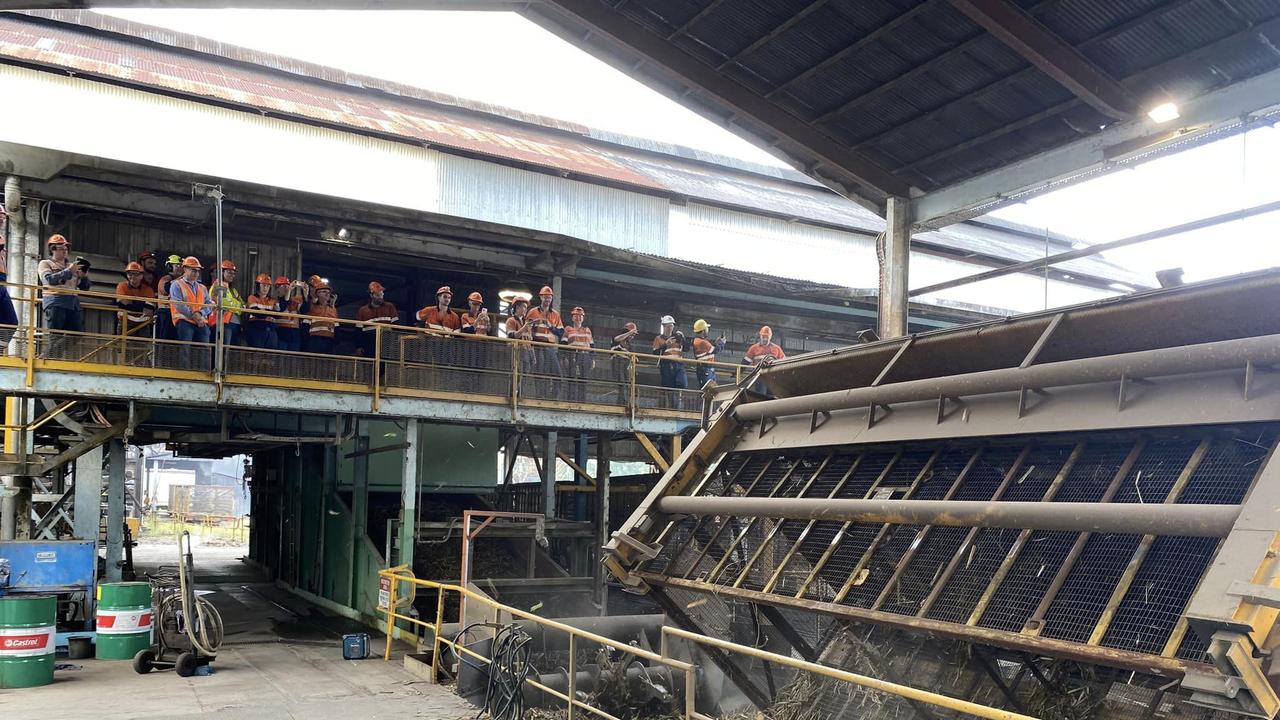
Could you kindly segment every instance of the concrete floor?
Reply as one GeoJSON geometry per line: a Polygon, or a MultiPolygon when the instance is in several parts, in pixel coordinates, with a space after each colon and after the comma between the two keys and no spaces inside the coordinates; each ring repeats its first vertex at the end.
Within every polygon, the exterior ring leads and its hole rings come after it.
{"type": "MultiPolygon", "coordinates": [[[[445,688],[429,684],[404,670],[399,651],[389,663],[381,661],[381,636],[346,619],[323,612],[288,593],[257,580],[239,558],[245,549],[234,547],[194,548],[198,575],[214,582],[201,585],[224,619],[226,638],[209,676],[179,677],[171,671],[155,671],[147,675],[134,674],[129,662],[57,659],[75,667],[56,671],[53,685],[20,690],[0,690],[0,703],[5,717],[44,717],[53,713],[66,718],[174,718],[215,717],[261,719],[305,718],[309,720],[418,717],[439,720],[471,720],[478,711],[445,688]],[[340,635],[354,631],[368,632],[379,656],[361,661],[342,660],[340,635]]],[[[171,545],[158,546],[140,545],[134,559],[140,574],[157,563],[175,564],[176,552],[171,545]]]]}

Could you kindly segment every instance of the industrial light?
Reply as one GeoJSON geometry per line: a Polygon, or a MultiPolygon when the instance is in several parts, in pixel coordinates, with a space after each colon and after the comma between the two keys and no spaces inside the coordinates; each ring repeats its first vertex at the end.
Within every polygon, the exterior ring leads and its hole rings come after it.
{"type": "Polygon", "coordinates": [[[532,297],[532,293],[525,291],[513,289],[505,289],[499,291],[499,298],[509,304],[513,303],[517,300],[521,300],[530,301],[532,297]]]}
{"type": "Polygon", "coordinates": [[[1175,103],[1170,101],[1158,105],[1150,109],[1147,114],[1152,121],[1158,124],[1166,123],[1178,119],[1180,115],[1178,107],[1175,103]]]}
{"type": "Polygon", "coordinates": [[[349,236],[349,230],[345,227],[340,227],[337,232],[337,238],[341,240],[347,240],[349,236]]]}

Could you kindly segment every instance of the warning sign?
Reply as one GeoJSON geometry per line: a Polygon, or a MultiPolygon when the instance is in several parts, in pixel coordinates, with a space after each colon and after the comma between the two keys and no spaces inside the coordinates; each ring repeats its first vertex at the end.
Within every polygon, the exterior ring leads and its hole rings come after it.
{"type": "Polygon", "coordinates": [[[386,610],[390,604],[390,596],[392,579],[382,576],[379,580],[378,605],[378,610],[386,610]]]}

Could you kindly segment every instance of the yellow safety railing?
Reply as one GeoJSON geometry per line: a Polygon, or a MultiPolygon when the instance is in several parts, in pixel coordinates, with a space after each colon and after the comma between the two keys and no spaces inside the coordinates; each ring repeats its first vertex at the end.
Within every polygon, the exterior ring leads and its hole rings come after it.
{"type": "MultiPolygon", "coordinates": [[[[513,413],[526,406],[632,415],[698,417],[703,394],[696,384],[700,372],[714,372],[718,384],[739,384],[749,371],[745,366],[599,349],[580,349],[531,341],[337,318],[324,318],[339,327],[353,328],[363,342],[360,354],[352,356],[196,342],[184,342],[152,336],[153,321],[132,324],[124,310],[104,302],[125,299],[112,293],[58,289],[58,295],[80,295],[85,314],[112,315],[116,321],[108,332],[51,330],[40,326],[40,287],[7,282],[16,303],[28,305],[25,324],[0,329],[5,339],[13,338],[18,352],[0,357],[0,366],[25,367],[27,387],[32,387],[37,370],[71,370],[103,374],[211,380],[220,383],[352,392],[370,395],[375,412],[387,395],[464,400],[510,406],[513,413]],[[688,381],[685,389],[663,386],[663,377],[675,374],[680,367],[688,381]],[[213,353],[222,351],[222,374],[214,374],[213,353]]],[[[248,326],[248,315],[305,321],[314,317],[273,311],[240,311],[242,328],[248,326]]],[[[179,303],[163,297],[149,301],[161,307],[179,303]]]]}
{"type": "MultiPolygon", "coordinates": [[[[383,660],[390,660],[397,620],[431,632],[431,683],[440,683],[440,651],[446,646],[459,658],[465,655],[487,665],[494,661],[463,645],[460,638],[454,641],[442,636],[446,593],[455,593],[461,598],[487,606],[493,613],[495,629],[502,626],[498,619],[503,613],[568,635],[568,693],[562,693],[532,678],[524,679],[528,685],[567,704],[568,718],[573,719],[577,708],[610,720],[619,720],[612,715],[576,698],[576,646],[579,641],[606,645],[638,659],[644,659],[682,673],[684,681],[682,717],[688,720],[713,720],[696,710],[697,665],[673,658],[669,638],[679,638],[694,644],[718,649],[727,653],[760,660],[941,708],[990,720],[1039,720],[1034,717],[831,667],[664,625],[661,629],[660,648],[656,653],[499,603],[486,595],[460,586],[421,579],[409,574],[404,565],[379,571],[379,576],[390,581],[389,600],[385,612],[384,628],[386,636],[383,660]],[[397,590],[401,583],[436,591],[436,607],[433,623],[397,611],[397,590]]],[[[458,626],[465,627],[465,618],[459,617],[458,626]]]]}

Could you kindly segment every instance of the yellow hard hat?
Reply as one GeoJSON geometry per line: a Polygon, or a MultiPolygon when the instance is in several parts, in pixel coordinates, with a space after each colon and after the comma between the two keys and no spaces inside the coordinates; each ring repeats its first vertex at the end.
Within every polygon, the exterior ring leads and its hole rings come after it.
{"type": "Polygon", "coordinates": [[[710,329],[710,324],[704,319],[699,319],[695,320],[693,324],[693,332],[702,332],[710,329]]]}

